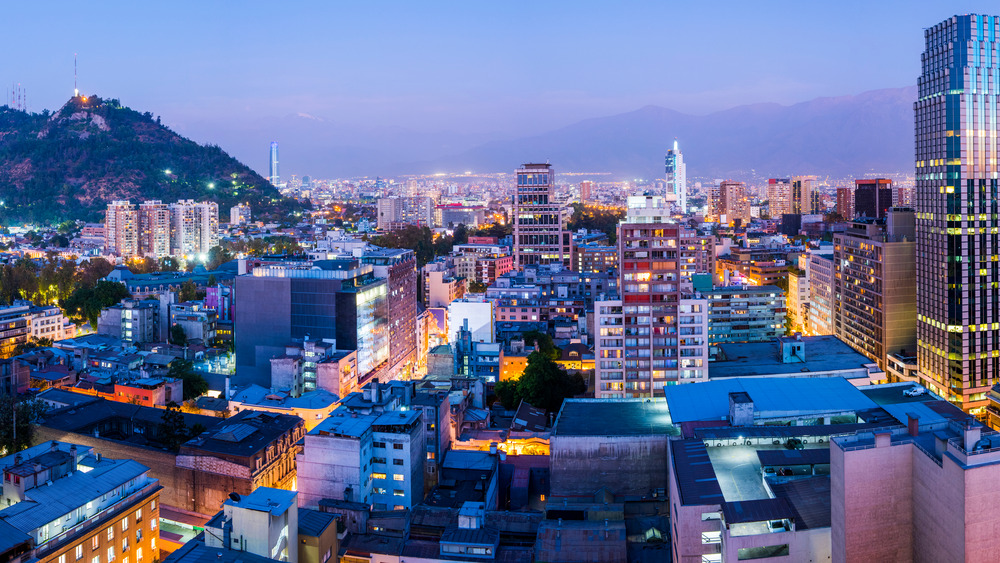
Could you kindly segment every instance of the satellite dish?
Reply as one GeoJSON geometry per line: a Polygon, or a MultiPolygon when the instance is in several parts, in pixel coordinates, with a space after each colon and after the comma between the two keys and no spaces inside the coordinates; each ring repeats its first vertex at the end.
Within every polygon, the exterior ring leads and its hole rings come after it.
{"type": "Polygon", "coordinates": [[[239,494],[235,492],[230,492],[229,497],[232,501],[236,502],[240,502],[241,498],[239,494]]]}

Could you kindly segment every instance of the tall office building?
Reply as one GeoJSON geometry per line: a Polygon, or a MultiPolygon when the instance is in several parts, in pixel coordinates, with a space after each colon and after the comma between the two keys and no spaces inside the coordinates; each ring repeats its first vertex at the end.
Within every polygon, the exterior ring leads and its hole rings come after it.
{"type": "Polygon", "coordinates": [[[773,178],[768,181],[766,192],[769,205],[769,214],[772,219],[780,219],[783,215],[792,213],[791,206],[791,180],[787,178],[773,178]]]}
{"type": "Polygon", "coordinates": [[[280,183],[280,179],[278,165],[278,142],[270,142],[269,165],[269,180],[272,185],[276,186],[280,183]]]}
{"type": "Polygon", "coordinates": [[[312,340],[332,342],[341,350],[357,350],[357,368],[361,385],[389,368],[390,351],[388,298],[389,281],[375,277],[373,266],[352,258],[318,261],[309,264],[281,265],[255,268],[250,275],[236,276],[234,286],[234,329],[236,364],[235,384],[255,383],[270,388],[270,358],[285,354],[285,347],[294,340],[312,340]]]}
{"type": "Polygon", "coordinates": [[[893,199],[893,184],[891,179],[880,178],[876,179],[863,179],[855,180],[854,203],[855,216],[884,219],[888,209],[894,205],[893,199]]]}
{"type": "Polygon", "coordinates": [[[143,256],[147,256],[157,259],[170,255],[170,207],[158,200],[147,200],[138,206],[138,253],[143,256]]]}
{"type": "Polygon", "coordinates": [[[105,246],[108,253],[120,257],[129,258],[138,255],[138,218],[135,206],[127,200],[118,200],[111,203],[107,206],[105,225],[105,246]]]}
{"type": "Polygon", "coordinates": [[[687,195],[686,172],[686,165],[683,160],[683,155],[679,149],[677,140],[675,138],[672,150],[668,150],[665,157],[666,187],[666,192],[667,200],[674,203],[679,211],[682,213],[687,213],[687,195]]]}
{"type": "Polygon", "coordinates": [[[791,187],[789,207],[790,207],[790,213],[797,214],[814,214],[820,212],[820,193],[814,189],[813,184],[815,177],[811,176],[796,176],[791,179],[791,187]]]}
{"type": "Polygon", "coordinates": [[[1000,251],[998,211],[998,154],[996,109],[1000,101],[1000,63],[997,52],[1000,24],[999,17],[971,14],[952,17],[926,30],[915,112],[916,159],[916,246],[918,367],[921,379],[928,387],[974,414],[982,415],[988,402],[986,395],[1000,374],[1000,251]]]}
{"type": "Polygon", "coordinates": [[[550,164],[524,164],[516,173],[517,178],[516,193],[513,202],[514,241],[515,263],[518,268],[531,264],[562,263],[567,270],[571,267],[572,253],[572,239],[571,232],[563,228],[562,206],[554,199],[554,174],[550,164]]]}
{"type": "Polygon", "coordinates": [[[916,352],[916,327],[913,321],[916,315],[914,250],[915,218],[912,209],[894,208],[889,210],[885,220],[859,219],[849,224],[845,232],[834,234],[834,330],[837,337],[859,352],[877,362],[882,369],[886,369],[887,354],[906,352],[909,356],[916,352]]]}

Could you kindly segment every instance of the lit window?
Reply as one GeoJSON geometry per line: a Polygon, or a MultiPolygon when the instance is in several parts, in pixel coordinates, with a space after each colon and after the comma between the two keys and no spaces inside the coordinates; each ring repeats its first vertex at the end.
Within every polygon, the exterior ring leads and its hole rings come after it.
{"type": "Polygon", "coordinates": [[[404,481],[405,477],[401,474],[394,474],[392,478],[396,481],[404,481]]]}

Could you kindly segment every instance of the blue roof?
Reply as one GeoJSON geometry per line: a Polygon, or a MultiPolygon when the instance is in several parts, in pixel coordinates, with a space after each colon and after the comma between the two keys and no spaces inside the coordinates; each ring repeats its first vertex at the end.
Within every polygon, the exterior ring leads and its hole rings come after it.
{"type": "Polygon", "coordinates": [[[847,380],[841,377],[813,378],[744,378],[718,380],[665,387],[665,392],[671,418],[674,423],[697,421],[725,420],[729,413],[729,392],[747,392],[754,404],[754,411],[766,417],[812,413],[824,413],[865,410],[878,406],[847,380]]]}

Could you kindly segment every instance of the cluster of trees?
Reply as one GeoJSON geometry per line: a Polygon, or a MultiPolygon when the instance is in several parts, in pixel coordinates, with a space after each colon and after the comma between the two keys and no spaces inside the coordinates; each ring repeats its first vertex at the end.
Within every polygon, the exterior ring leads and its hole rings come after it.
{"type": "Polygon", "coordinates": [[[44,413],[47,406],[41,401],[35,399],[19,401],[12,396],[0,396],[0,456],[5,456],[31,446],[35,436],[35,424],[44,413]]]}
{"type": "Polygon", "coordinates": [[[292,237],[280,235],[244,240],[229,241],[224,248],[220,248],[218,253],[213,254],[211,250],[205,267],[210,270],[215,268],[210,265],[217,265],[232,259],[234,253],[244,253],[254,256],[260,256],[276,254],[300,254],[302,249],[299,243],[292,237]]]}
{"type": "Polygon", "coordinates": [[[168,404],[161,417],[161,422],[157,431],[157,437],[164,447],[172,451],[177,451],[182,444],[204,432],[206,428],[198,422],[189,428],[185,424],[184,417],[180,408],[176,403],[172,402],[168,404]]]}
{"type": "Polygon", "coordinates": [[[175,359],[170,365],[168,373],[168,377],[180,379],[183,383],[183,400],[186,401],[196,398],[204,394],[208,391],[208,383],[199,373],[195,371],[191,361],[182,359],[175,359]]]}
{"type": "Polygon", "coordinates": [[[446,255],[451,252],[455,244],[465,244],[468,240],[468,230],[462,223],[453,229],[453,235],[440,235],[435,237],[431,229],[425,226],[419,226],[413,225],[369,239],[373,244],[387,248],[414,249],[419,268],[431,261],[436,257],[446,255]]]}
{"type": "Polygon", "coordinates": [[[579,203],[572,204],[573,212],[568,223],[568,228],[575,231],[582,228],[600,231],[606,234],[611,244],[615,244],[617,239],[617,225],[623,219],[625,214],[623,210],[615,209],[605,209],[594,206],[589,206],[579,203]]]}
{"type": "Polygon", "coordinates": [[[523,401],[550,412],[557,412],[566,398],[571,398],[587,391],[587,385],[583,377],[578,374],[570,375],[554,361],[560,357],[560,351],[547,334],[536,331],[530,331],[522,334],[526,345],[535,347],[535,351],[529,354],[526,367],[519,380],[498,382],[495,387],[496,399],[508,410],[513,410],[523,401]]]}

